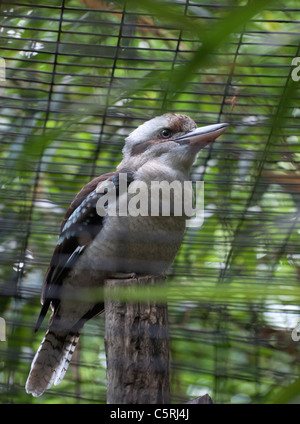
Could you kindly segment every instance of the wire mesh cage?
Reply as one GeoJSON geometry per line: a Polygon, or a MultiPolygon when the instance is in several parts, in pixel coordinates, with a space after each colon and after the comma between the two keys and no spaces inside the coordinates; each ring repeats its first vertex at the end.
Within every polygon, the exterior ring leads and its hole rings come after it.
{"type": "Polygon", "coordinates": [[[77,192],[93,177],[115,169],[120,160],[125,136],[144,121],[165,112],[179,112],[189,115],[199,126],[227,121],[231,125],[221,139],[202,152],[193,167],[192,180],[205,180],[205,220],[201,229],[187,228],[181,249],[168,275],[171,352],[171,389],[173,403],[182,402],[208,392],[216,403],[298,402],[300,394],[300,362],[298,337],[300,256],[299,193],[299,76],[299,3],[295,0],[282,2],[260,1],[195,0],[157,1],[55,0],[49,1],[1,1],[1,116],[0,120],[1,136],[0,162],[1,166],[0,314],[5,333],[0,342],[0,398],[2,403],[104,403],[106,387],[105,373],[104,320],[100,317],[87,323],[70,369],[61,385],[46,392],[42,398],[34,399],[25,393],[24,386],[33,356],[41,340],[46,324],[37,335],[33,331],[40,306],[39,299],[42,281],[56,243],[60,225],[65,210],[77,192]]]}

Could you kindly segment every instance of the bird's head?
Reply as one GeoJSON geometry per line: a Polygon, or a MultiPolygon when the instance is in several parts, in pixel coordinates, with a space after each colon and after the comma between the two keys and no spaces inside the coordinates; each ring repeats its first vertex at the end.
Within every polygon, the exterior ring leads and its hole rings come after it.
{"type": "Polygon", "coordinates": [[[123,160],[119,167],[131,167],[135,169],[139,168],[149,161],[158,163],[172,168],[188,172],[197,155],[208,143],[212,142],[226,130],[228,124],[218,124],[201,127],[198,128],[195,122],[189,117],[185,115],[173,113],[169,113],[154,118],[142,124],[127,137],[123,150],[123,160]]]}

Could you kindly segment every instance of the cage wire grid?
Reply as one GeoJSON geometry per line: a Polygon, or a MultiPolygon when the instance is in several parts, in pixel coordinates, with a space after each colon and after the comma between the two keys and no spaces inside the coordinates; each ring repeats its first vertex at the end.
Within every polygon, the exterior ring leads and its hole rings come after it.
{"type": "Polygon", "coordinates": [[[1,280],[0,316],[6,320],[6,342],[0,342],[0,402],[43,403],[105,403],[105,354],[103,342],[104,318],[96,318],[85,326],[73,363],[59,387],[50,389],[41,399],[32,399],[23,391],[31,360],[42,338],[45,327],[35,336],[33,329],[38,315],[41,285],[55,245],[64,211],[80,188],[95,176],[113,170],[120,160],[124,137],[143,121],[167,111],[185,113],[201,125],[228,121],[231,125],[221,139],[202,152],[193,168],[192,180],[205,180],[205,222],[200,230],[187,229],[182,247],[168,276],[171,353],[171,389],[173,402],[181,402],[208,392],[217,403],[298,401],[299,346],[291,337],[292,329],[298,325],[300,260],[299,241],[299,87],[292,79],[292,59],[299,56],[299,11],[297,1],[269,2],[235,30],[238,13],[256,2],[215,0],[211,2],[180,0],[173,2],[112,2],[97,0],[55,0],[50,3],[25,1],[1,1],[1,65],[5,64],[5,80],[1,83],[0,153],[1,175],[1,238],[0,242],[1,280]],[[224,29],[224,42],[218,44],[214,36],[220,27],[224,29]],[[202,48],[201,62],[188,68],[202,48]],[[205,53],[207,44],[215,49],[205,53]],[[174,93],[174,80],[179,88],[174,93]]]}

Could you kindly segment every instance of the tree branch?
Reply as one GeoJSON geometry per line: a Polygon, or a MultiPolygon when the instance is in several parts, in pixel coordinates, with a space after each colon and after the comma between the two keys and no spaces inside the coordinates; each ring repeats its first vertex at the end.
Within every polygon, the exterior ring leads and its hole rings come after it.
{"type": "Polygon", "coordinates": [[[105,341],[107,364],[107,404],[170,404],[168,319],[167,304],[165,299],[158,301],[151,300],[151,293],[153,298],[153,292],[158,285],[166,284],[163,277],[147,276],[138,278],[124,279],[108,279],[106,285],[105,316],[105,341]],[[128,299],[117,300],[119,287],[128,289],[128,299]],[[136,294],[137,288],[142,288],[143,301],[132,302],[132,298],[136,294]]]}

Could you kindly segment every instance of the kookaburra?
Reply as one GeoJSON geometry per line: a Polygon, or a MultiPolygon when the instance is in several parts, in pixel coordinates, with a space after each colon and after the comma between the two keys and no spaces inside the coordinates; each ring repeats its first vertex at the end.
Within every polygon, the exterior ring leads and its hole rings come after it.
{"type": "Polygon", "coordinates": [[[38,397],[53,384],[58,385],[65,375],[84,323],[104,310],[103,302],[93,300],[92,296],[85,298],[81,294],[81,289],[86,291],[103,286],[105,280],[117,273],[133,273],[141,275],[163,275],[172,263],[182,243],[185,227],[185,216],[176,216],[172,213],[168,216],[150,216],[111,215],[101,216],[97,213],[97,203],[110,183],[114,184],[117,196],[120,196],[118,176],[126,173],[128,187],[134,182],[143,181],[150,187],[151,181],[188,181],[191,167],[198,153],[209,143],[213,141],[225,131],[227,124],[216,124],[198,128],[193,120],[186,115],[169,113],[149,120],[137,128],[127,137],[123,150],[123,158],[116,171],[99,176],[87,184],[77,195],[67,211],[61,226],[59,239],[43,284],[41,299],[42,307],[36,328],[38,329],[50,306],[52,310],[48,330],[33,360],[26,386],[26,392],[38,397]]]}

